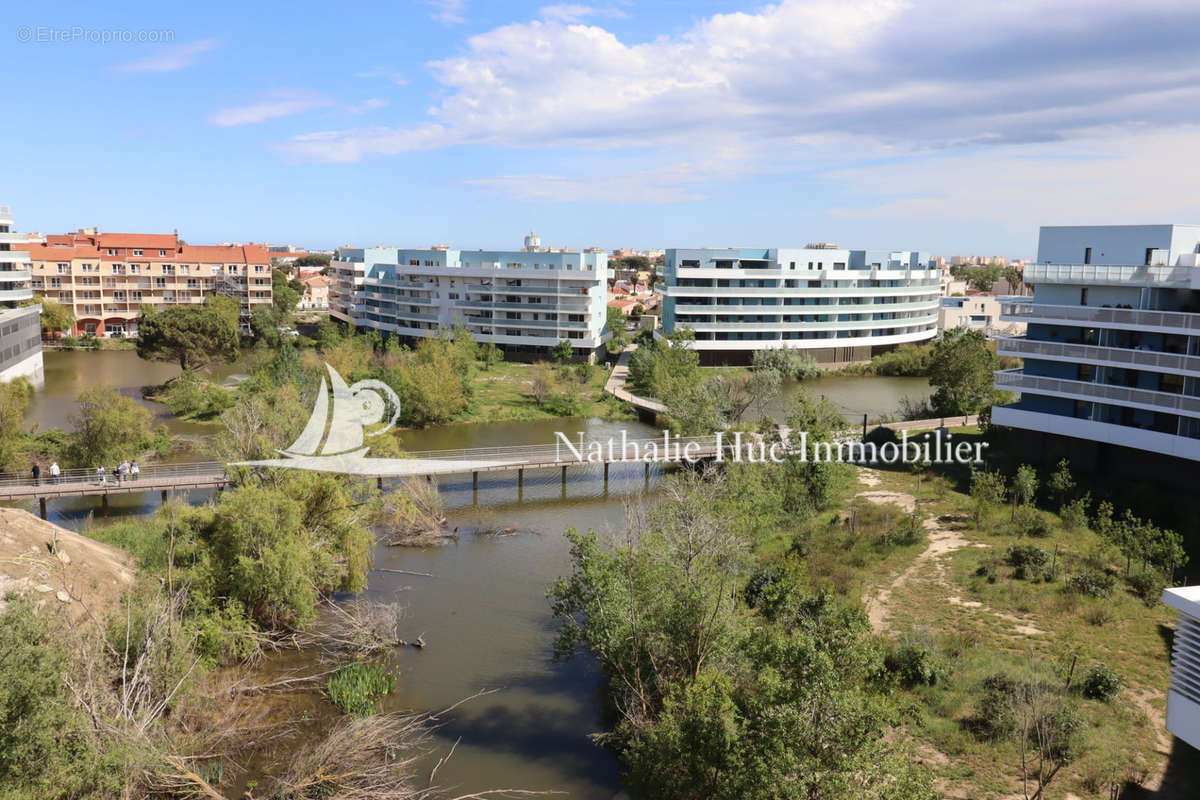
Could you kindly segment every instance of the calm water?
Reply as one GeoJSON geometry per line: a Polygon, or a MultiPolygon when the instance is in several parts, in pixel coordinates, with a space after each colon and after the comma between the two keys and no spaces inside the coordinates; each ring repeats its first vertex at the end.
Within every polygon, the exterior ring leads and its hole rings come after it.
{"type": "MultiPolygon", "coordinates": [[[[616,762],[586,737],[602,728],[599,675],[586,658],[555,664],[550,657],[554,628],[545,594],[547,586],[570,569],[567,527],[615,532],[623,524],[625,503],[652,489],[659,476],[653,471],[647,481],[642,467],[613,465],[606,488],[601,468],[571,468],[565,490],[559,469],[528,471],[520,499],[514,475],[482,473],[478,495],[473,494],[470,475],[444,476],[438,485],[447,505],[448,527],[460,529],[457,542],[424,549],[376,547],[375,567],[433,573],[434,578],[374,571],[367,596],[408,606],[402,638],[425,637],[425,650],[401,649],[394,655],[401,678],[391,708],[424,711],[440,710],[482,690],[496,690],[454,710],[436,736],[440,756],[461,736],[453,757],[438,770],[437,782],[464,793],[496,788],[555,790],[586,800],[612,797],[620,789],[616,762]],[[515,529],[505,536],[476,535],[475,530],[515,529]]],[[[45,425],[65,425],[81,388],[103,382],[140,401],[140,386],[163,382],[179,372],[172,364],[141,362],[133,352],[46,353],[47,383],[30,420],[45,425]]],[[[409,451],[554,442],[555,431],[605,438],[626,429],[632,438],[654,435],[652,428],[636,423],[573,419],[552,421],[448,426],[402,434],[409,451]]],[[[928,394],[928,383],[919,379],[827,378],[804,383],[807,390],[826,395],[847,414],[893,412],[901,397],[928,394]]],[[[77,530],[100,506],[95,498],[50,501],[51,520],[77,530]]],[[[111,497],[112,516],[148,514],[159,506],[158,494],[111,497]]],[[[146,404],[175,433],[207,433],[212,427],[171,420],[159,405],[146,404]]],[[[296,708],[328,706],[315,697],[297,699],[296,708]]],[[[193,503],[207,502],[213,493],[197,491],[190,496],[193,503]]]]}
{"type": "Polygon", "coordinates": [[[798,383],[788,382],[769,411],[772,418],[782,420],[787,414],[787,408],[792,398],[802,389],[812,395],[822,395],[828,398],[853,424],[865,413],[873,420],[884,414],[896,415],[903,399],[921,400],[929,397],[932,392],[927,378],[914,377],[834,376],[826,376],[798,383]]]}

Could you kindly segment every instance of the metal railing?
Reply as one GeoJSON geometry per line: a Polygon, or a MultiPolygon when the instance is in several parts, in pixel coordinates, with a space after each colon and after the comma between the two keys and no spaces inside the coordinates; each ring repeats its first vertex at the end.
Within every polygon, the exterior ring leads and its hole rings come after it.
{"type": "MultiPolygon", "coordinates": [[[[189,463],[162,465],[139,465],[139,474],[136,481],[132,480],[118,482],[113,474],[111,465],[104,467],[104,480],[97,475],[96,468],[64,469],[56,480],[49,474],[48,468],[42,468],[37,486],[56,486],[66,488],[71,485],[101,485],[124,486],[139,483],[150,484],[192,478],[221,479],[225,474],[225,465],[219,462],[193,462],[189,463]]],[[[19,473],[0,473],[0,488],[35,486],[31,472],[19,473]]]]}
{"type": "Polygon", "coordinates": [[[1112,326],[1153,327],[1177,329],[1183,331],[1200,332],[1200,313],[1077,306],[1031,303],[1027,299],[1001,298],[1002,318],[1006,319],[1018,317],[1037,320],[1054,321],[1060,320],[1067,321],[1089,322],[1112,326]]]}
{"type": "Polygon", "coordinates": [[[1149,409],[1171,412],[1200,417],[1200,397],[1098,383],[1029,375],[1025,374],[1022,369],[995,372],[995,386],[1034,393],[1043,393],[1090,401],[1102,401],[1120,405],[1142,406],[1149,409]]]}
{"type": "Polygon", "coordinates": [[[1193,356],[1127,348],[1059,342],[1032,340],[1017,336],[996,336],[999,354],[1023,357],[1040,356],[1070,361],[1084,360],[1154,370],[1168,370],[1200,374],[1200,356],[1193,356]]]}
{"type": "Polygon", "coordinates": [[[1177,284],[1190,285],[1194,267],[1184,266],[1148,265],[1043,264],[1030,264],[1024,268],[1024,283],[1098,283],[1153,284],[1177,284]]]}

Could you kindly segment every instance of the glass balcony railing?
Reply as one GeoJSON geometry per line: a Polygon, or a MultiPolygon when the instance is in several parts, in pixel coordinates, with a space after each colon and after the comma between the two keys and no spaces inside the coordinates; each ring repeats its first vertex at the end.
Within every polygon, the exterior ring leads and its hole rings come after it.
{"type": "Polygon", "coordinates": [[[1141,265],[1048,264],[1029,264],[1024,269],[1024,283],[1035,284],[1043,283],[1142,285],[1176,285],[1189,286],[1195,268],[1189,266],[1141,265]]]}
{"type": "Polygon", "coordinates": [[[1059,321],[1093,323],[1101,326],[1139,328],[1167,328],[1184,332],[1200,332],[1200,313],[1110,308],[1087,306],[1075,306],[1044,304],[1012,299],[1002,299],[1002,319],[1008,321],[1021,321],[1050,322],[1059,321]]]}
{"type": "Polygon", "coordinates": [[[1029,375],[1021,369],[995,372],[995,386],[999,388],[1034,394],[1047,394],[1088,401],[1096,401],[1127,406],[1137,406],[1151,410],[1177,413],[1200,417],[1200,397],[1106,384],[1029,375]]]}
{"type": "Polygon", "coordinates": [[[1129,348],[1109,347],[1062,342],[1030,340],[1024,337],[1011,337],[997,336],[998,354],[1029,358],[1040,357],[1069,362],[1095,362],[1117,366],[1154,371],[1167,371],[1200,375],[1200,356],[1193,356],[1129,348]]]}

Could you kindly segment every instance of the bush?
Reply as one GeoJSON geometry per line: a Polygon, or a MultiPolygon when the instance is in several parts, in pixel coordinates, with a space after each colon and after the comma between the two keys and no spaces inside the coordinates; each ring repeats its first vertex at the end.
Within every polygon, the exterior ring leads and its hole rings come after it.
{"type": "Polygon", "coordinates": [[[378,712],[383,697],[395,690],[396,677],[378,665],[359,661],[355,661],[341,665],[328,680],[325,691],[326,697],[344,713],[359,717],[370,716],[378,712]]]}
{"type": "Polygon", "coordinates": [[[901,685],[908,688],[920,685],[935,685],[944,674],[944,667],[931,649],[920,645],[904,644],[891,648],[885,656],[884,664],[889,673],[894,674],[901,685]]]}
{"type": "Polygon", "coordinates": [[[1015,535],[1019,537],[1026,536],[1041,538],[1049,536],[1051,529],[1045,515],[1035,508],[1028,506],[1021,506],[1015,510],[1012,523],[1015,535]]]}
{"type": "Polygon", "coordinates": [[[1085,698],[1108,702],[1116,696],[1125,682],[1123,677],[1109,666],[1098,663],[1089,668],[1082,678],[1079,685],[1080,691],[1085,698]]]}
{"type": "Polygon", "coordinates": [[[1041,575],[1050,560],[1049,554],[1040,548],[1030,545],[1013,545],[1008,548],[1004,556],[1005,563],[1014,568],[1013,577],[1020,580],[1041,575]]]}
{"type": "Polygon", "coordinates": [[[1154,570],[1147,570],[1141,573],[1129,576],[1127,581],[1131,591],[1149,606],[1156,606],[1159,602],[1166,583],[1163,577],[1154,570]]]}
{"type": "Polygon", "coordinates": [[[1088,511],[1090,504],[1090,497],[1085,496],[1064,504],[1059,511],[1063,529],[1070,531],[1076,531],[1088,526],[1088,511]]]}
{"type": "Polygon", "coordinates": [[[1115,586],[1115,578],[1106,572],[1094,569],[1089,569],[1072,576],[1067,583],[1068,590],[1081,595],[1102,599],[1110,596],[1115,586]]]}

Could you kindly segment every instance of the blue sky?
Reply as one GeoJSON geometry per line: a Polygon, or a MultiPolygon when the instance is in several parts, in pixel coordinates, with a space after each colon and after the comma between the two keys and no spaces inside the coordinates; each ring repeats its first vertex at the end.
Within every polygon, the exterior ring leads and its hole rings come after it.
{"type": "Polygon", "coordinates": [[[949,0],[811,0],[765,4],[725,2],[502,3],[473,0],[402,3],[29,4],[9,6],[0,49],[9,79],[0,141],[6,157],[0,203],[11,203],[20,228],[53,233],[92,224],[104,230],[179,231],[192,243],[253,240],[327,247],[346,244],[515,248],[530,227],[549,244],[574,247],[791,246],[828,239],[850,246],[1029,256],[1040,224],[1200,222],[1200,65],[1193,56],[1200,6],[1192,0],[1145,0],[1134,6],[1086,0],[1020,0],[983,4],[949,0]],[[112,31],[169,32],[168,42],[87,41],[112,31]]]}

